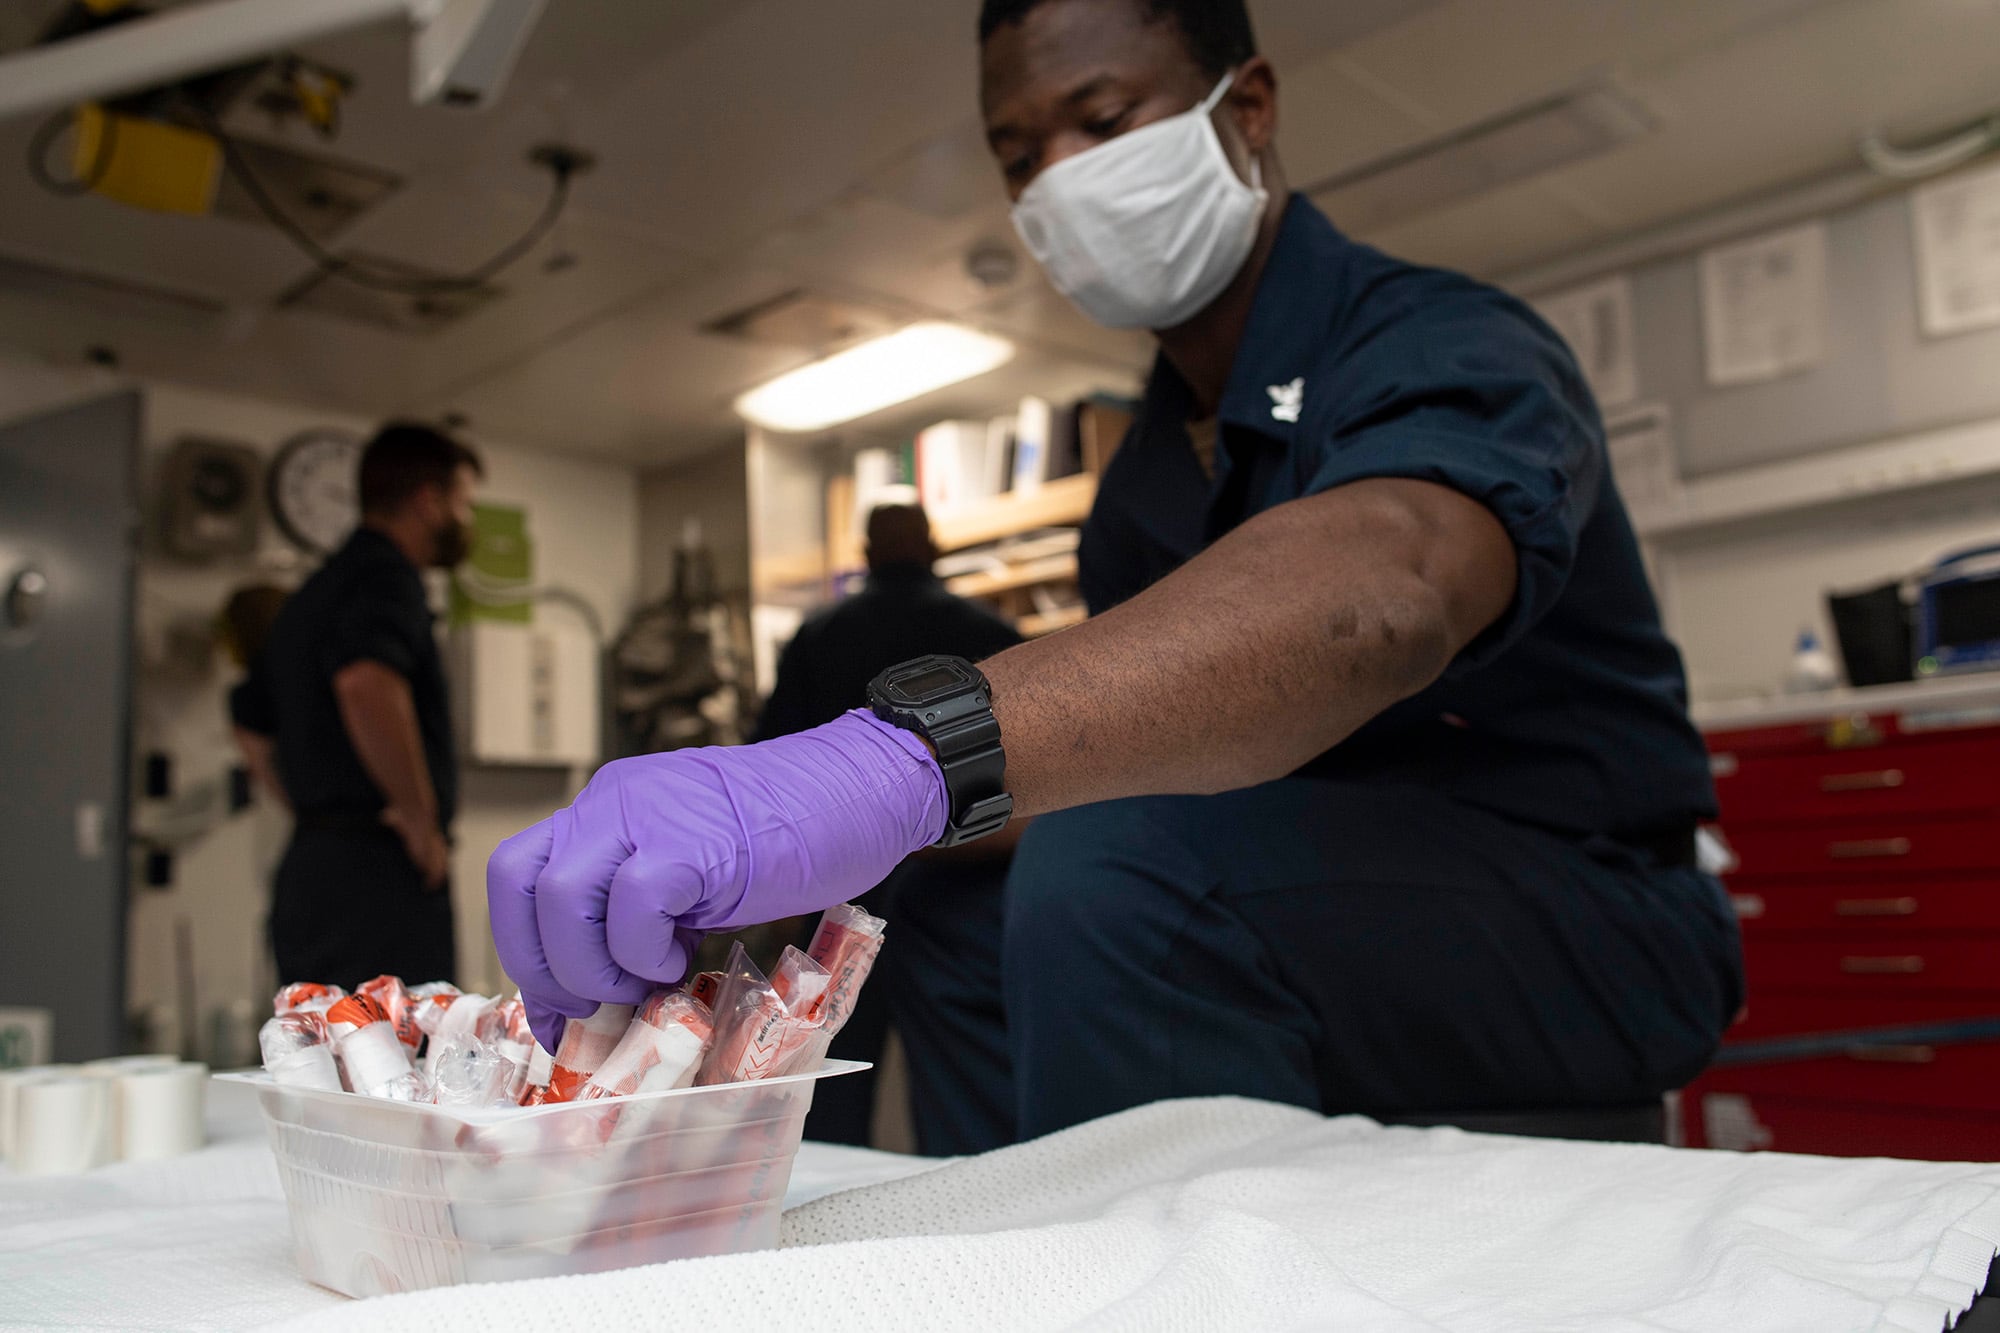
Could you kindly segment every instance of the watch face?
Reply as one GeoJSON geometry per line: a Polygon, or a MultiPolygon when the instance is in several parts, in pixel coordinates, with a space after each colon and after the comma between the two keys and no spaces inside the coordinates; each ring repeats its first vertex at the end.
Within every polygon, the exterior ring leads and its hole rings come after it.
{"type": "Polygon", "coordinates": [[[912,675],[895,677],[889,683],[896,693],[914,703],[919,703],[937,694],[969,683],[962,673],[951,667],[933,664],[912,675]]]}
{"type": "Polygon", "coordinates": [[[280,528],[296,545],[323,556],[338,548],[358,522],[358,472],[362,441],[340,430],[314,430],[290,439],[281,449],[269,472],[269,501],[280,528]]]}

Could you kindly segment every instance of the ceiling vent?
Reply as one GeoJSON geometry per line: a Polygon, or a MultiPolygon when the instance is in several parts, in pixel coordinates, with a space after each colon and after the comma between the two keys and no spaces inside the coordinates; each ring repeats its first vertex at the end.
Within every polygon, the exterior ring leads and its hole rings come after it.
{"type": "MultiPolygon", "coordinates": [[[[316,241],[325,242],[344,231],[398,189],[403,182],[396,174],[371,166],[306,154],[276,145],[238,138],[234,143],[244,165],[275,208],[316,241]]],[[[216,215],[267,226],[275,225],[233,171],[223,173],[212,210],[216,215]]]]}
{"type": "Polygon", "coordinates": [[[213,298],[132,280],[0,255],[0,292],[63,303],[115,318],[132,318],[190,329],[213,330],[227,317],[228,306],[213,298]]]}
{"type": "Polygon", "coordinates": [[[1346,230],[1361,234],[1420,216],[1605,153],[1654,131],[1658,124],[1649,111],[1617,88],[1602,84],[1571,91],[1515,110],[1315,182],[1304,190],[1346,230]]]}
{"type": "Polygon", "coordinates": [[[703,332],[763,344],[825,352],[860,340],[892,332],[907,321],[879,307],[829,298],[803,289],[794,289],[714,319],[702,326],[703,332]]]}
{"type": "Polygon", "coordinates": [[[342,256],[378,275],[408,280],[413,284],[437,284],[439,290],[421,295],[381,290],[317,270],[281,296],[275,304],[282,310],[309,310],[404,335],[433,335],[488,305],[502,295],[502,289],[489,285],[467,288],[452,286],[453,275],[368,253],[348,252],[342,256]]]}

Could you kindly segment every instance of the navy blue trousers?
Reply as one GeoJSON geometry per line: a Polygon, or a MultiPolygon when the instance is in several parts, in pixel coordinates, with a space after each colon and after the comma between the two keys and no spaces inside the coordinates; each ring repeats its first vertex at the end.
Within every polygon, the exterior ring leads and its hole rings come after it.
{"type": "Polygon", "coordinates": [[[919,1147],[932,1154],[977,1152],[1162,1098],[1235,1093],[1319,1109],[1380,1115],[1633,1106],[1684,1084],[1709,1061],[1742,998],[1740,937],[1719,882],[1688,867],[1663,867],[1609,840],[1580,843],[1466,807],[1425,788],[1289,779],[1219,796],[1131,798],[1041,817],[1027,831],[1004,886],[976,880],[902,896],[882,957],[910,1060],[919,1147]]]}

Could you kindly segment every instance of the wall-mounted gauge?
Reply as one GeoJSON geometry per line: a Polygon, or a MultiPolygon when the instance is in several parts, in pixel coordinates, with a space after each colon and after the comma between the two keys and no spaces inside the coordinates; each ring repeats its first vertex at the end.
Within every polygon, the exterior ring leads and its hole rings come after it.
{"type": "Polygon", "coordinates": [[[328,555],[343,543],[359,521],[358,468],[364,443],[356,436],[336,429],[322,428],[303,432],[285,442],[268,470],[268,499],[276,521],[288,538],[310,553],[328,555]]]}
{"type": "Polygon", "coordinates": [[[260,518],[256,494],[261,459],[254,447],[225,441],[195,438],[178,441],[165,460],[161,478],[161,527],[164,549],[172,556],[193,561],[247,555],[256,548],[260,518]]]}

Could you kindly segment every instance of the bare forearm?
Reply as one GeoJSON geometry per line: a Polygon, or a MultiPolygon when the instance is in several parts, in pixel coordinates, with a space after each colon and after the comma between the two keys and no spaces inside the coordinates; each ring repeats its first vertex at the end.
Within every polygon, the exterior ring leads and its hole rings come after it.
{"type": "Polygon", "coordinates": [[[234,734],[245,765],[255,783],[263,788],[284,807],[290,809],[290,802],[276,768],[274,747],[270,738],[242,727],[235,727],[234,734]]]}
{"type": "Polygon", "coordinates": [[[1459,495],[1421,482],[1364,482],[1284,505],[1258,516],[1149,590],[1071,631],[1013,649],[985,663],[1008,756],[1007,779],[1019,813],[1028,815],[1121,796],[1227,790],[1282,776],[1336,744],[1382,710],[1432,683],[1459,650],[1504,611],[1513,594],[1512,544],[1490,512],[1459,495]]]}
{"type": "Polygon", "coordinates": [[[391,810],[418,815],[435,824],[437,808],[414,704],[408,683],[394,671],[375,662],[362,661],[343,669],[335,678],[335,692],[344,728],[362,765],[391,810]]]}

